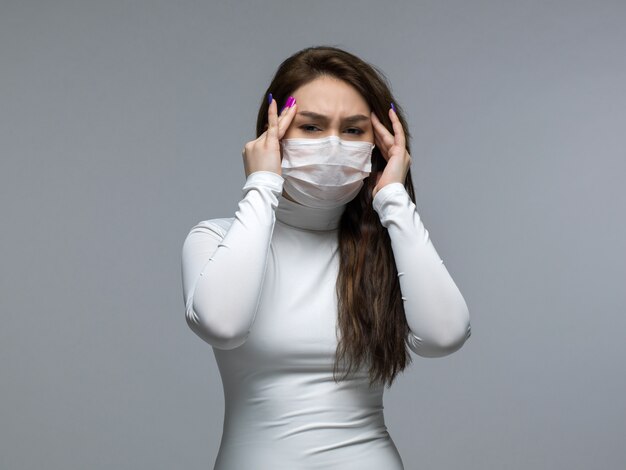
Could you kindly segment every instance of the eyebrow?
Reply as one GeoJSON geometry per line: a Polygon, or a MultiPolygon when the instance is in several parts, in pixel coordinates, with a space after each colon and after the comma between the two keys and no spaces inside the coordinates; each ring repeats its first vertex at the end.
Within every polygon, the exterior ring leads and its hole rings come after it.
{"type": "MultiPolygon", "coordinates": [[[[326,123],[330,122],[328,116],[309,111],[301,111],[296,114],[301,116],[305,116],[317,121],[326,123]]],[[[367,116],[360,114],[347,117],[342,120],[347,123],[357,123],[363,121],[368,121],[371,119],[367,116]]]]}

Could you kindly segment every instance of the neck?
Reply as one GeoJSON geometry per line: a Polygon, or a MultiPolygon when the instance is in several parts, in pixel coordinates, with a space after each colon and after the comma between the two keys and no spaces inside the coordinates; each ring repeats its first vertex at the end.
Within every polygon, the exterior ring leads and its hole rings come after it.
{"type": "Polygon", "coordinates": [[[330,208],[313,208],[305,206],[287,198],[284,192],[279,197],[279,203],[275,212],[277,220],[287,225],[297,228],[306,230],[321,231],[336,230],[339,226],[340,219],[345,209],[346,205],[330,208]]]}

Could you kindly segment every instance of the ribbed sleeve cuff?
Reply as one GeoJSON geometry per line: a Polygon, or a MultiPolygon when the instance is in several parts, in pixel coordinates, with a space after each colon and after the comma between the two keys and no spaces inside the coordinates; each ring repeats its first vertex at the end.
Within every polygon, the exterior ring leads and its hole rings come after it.
{"type": "Polygon", "coordinates": [[[282,193],[284,180],[283,176],[271,171],[257,171],[249,174],[243,187],[243,194],[245,195],[249,189],[254,188],[263,187],[268,188],[278,195],[282,193]]]}
{"type": "Polygon", "coordinates": [[[406,189],[403,184],[398,182],[394,182],[386,185],[377,192],[373,199],[372,204],[375,211],[382,217],[385,207],[385,202],[399,194],[405,194],[408,196],[406,189]]]}

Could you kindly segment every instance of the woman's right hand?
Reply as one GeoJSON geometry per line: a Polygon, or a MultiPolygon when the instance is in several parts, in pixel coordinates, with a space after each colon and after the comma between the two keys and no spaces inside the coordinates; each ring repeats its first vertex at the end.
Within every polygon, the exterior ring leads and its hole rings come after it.
{"type": "Polygon", "coordinates": [[[246,178],[252,173],[256,171],[271,171],[281,175],[281,164],[280,141],[291,123],[296,113],[296,106],[295,99],[290,98],[286,102],[293,101],[292,105],[284,108],[279,117],[277,113],[277,104],[273,97],[268,109],[268,128],[256,139],[246,143],[242,152],[244,163],[246,178]]]}

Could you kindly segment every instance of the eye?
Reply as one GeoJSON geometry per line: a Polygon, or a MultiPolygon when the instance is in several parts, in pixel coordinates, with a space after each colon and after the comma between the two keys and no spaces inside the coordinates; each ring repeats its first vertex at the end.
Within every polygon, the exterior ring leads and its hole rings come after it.
{"type": "Polygon", "coordinates": [[[364,131],[358,128],[351,128],[346,131],[357,131],[355,132],[348,132],[350,133],[358,135],[360,135],[364,133],[364,131]]]}
{"type": "Polygon", "coordinates": [[[315,132],[310,129],[311,128],[318,129],[318,130],[320,129],[313,125],[301,125],[303,126],[298,127],[306,132],[315,132]]]}

